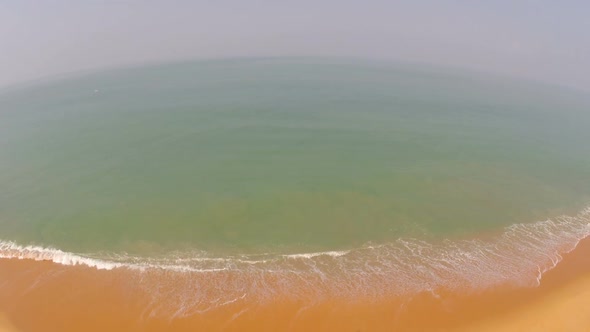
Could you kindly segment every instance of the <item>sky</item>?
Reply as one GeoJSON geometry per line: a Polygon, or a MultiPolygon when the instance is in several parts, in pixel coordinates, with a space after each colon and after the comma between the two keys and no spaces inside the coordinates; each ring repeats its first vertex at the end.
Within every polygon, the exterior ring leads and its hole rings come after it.
{"type": "Polygon", "coordinates": [[[369,0],[192,0],[0,0],[0,87],[61,74],[109,67],[192,59],[265,56],[345,56],[449,66],[555,83],[590,91],[590,0],[369,0]]]}

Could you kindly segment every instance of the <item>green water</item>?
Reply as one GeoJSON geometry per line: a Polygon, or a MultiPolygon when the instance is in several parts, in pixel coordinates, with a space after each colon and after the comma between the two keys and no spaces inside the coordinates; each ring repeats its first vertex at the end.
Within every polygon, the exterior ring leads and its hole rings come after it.
{"type": "Polygon", "coordinates": [[[303,59],[252,59],[196,62],[113,70],[8,90],[0,94],[0,239],[54,246],[66,250],[89,252],[99,250],[153,251],[189,248],[217,251],[252,251],[349,248],[371,242],[386,242],[399,237],[452,237],[492,231],[513,223],[536,221],[586,206],[590,200],[590,96],[554,87],[432,68],[362,62],[303,59]]]}

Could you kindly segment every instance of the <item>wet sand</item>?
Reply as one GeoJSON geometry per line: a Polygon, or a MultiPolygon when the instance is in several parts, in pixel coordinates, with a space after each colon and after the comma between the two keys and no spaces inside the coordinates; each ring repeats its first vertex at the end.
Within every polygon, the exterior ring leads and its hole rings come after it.
{"type": "Polygon", "coordinates": [[[541,282],[541,286],[533,290],[522,292],[522,296],[525,300],[522,305],[514,306],[508,305],[509,309],[497,315],[493,315],[464,327],[459,331],[480,331],[484,332],[499,331],[513,332],[520,331],[590,331],[590,239],[587,238],[581,242],[574,251],[564,256],[564,260],[554,269],[546,273],[541,282]]]}
{"type": "Polygon", "coordinates": [[[224,305],[217,309],[203,312],[195,311],[190,315],[181,315],[143,293],[132,292],[129,286],[134,283],[127,272],[118,270],[107,271],[79,266],[63,266],[50,262],[39,262],[28,260],[0,260],[0,311],[7,315],[0,322],[0,331],[12,331],[10,323],[20,331],[259,331],[446,331],[590,331],[590,239],[586,239],[555,268],[544,275],[540,286],[535,288],[509,288],[491,289],[477,294],[439,290],[435,294],[425,293],[385,300],[365,299],[346,300],[331,299],[310,303],[281,298],[280,294],[265,303],[251,303],[246,300],[224,305]]]}

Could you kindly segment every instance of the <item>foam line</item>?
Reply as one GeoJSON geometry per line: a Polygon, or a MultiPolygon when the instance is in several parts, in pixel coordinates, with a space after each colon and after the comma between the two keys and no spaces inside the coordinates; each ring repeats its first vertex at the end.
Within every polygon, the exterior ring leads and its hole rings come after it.
{"type": "Polygon", "coordinates": [[[420,292],[433,292],[442,287],[450,289],[479,289],[504,284],[533,287],[539,284],[544,273],[559,264],[563,254],[574,249],[581,240],[590,235],[590,206],[574,216],[563,216],[539,222],[507,226],[502,233],[488,238],[464,240],[446,240],[436,243],[417,239],[403,238],[382,245],[369,245],[345,251],[331,251],[285,255],[268,253],[266,254],[214,257],[207,253],[195,251],[170,253],[157,257],[142,257],[116,253],[101,255],[68,253],[58,249],[29,245],[25,246],[9,241],[0,241],[0,258],[48,261],[63,265],[82,266],[98,269],[129,271],[134,281],[133,287],[143,288],[151,296],[177,301],[164,307],[174,308],[174,315],[186,315],[214,308],[221,304],[230,305],[245,298],[261,301],[274,298],[278,294],[295,298],[316,299],[324,297],[354,298],[358,296],[379,297],[420,292]]]}

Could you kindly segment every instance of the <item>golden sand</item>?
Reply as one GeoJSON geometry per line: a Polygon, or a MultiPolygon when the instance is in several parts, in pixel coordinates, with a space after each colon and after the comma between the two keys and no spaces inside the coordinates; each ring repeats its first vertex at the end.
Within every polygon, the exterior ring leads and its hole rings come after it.
{"type": "Polygon", "coordinates": [[[571,253],[565,256],[564,260],[553,270],[548,272],[544,277],[540,287],[530,292],[528,301],[521,305],[515,306],[501,314],[491,316],[456,330],[461,332],[476,331],[487,332],[554,331],[558,332],[571,331],[581,331],[586,332],[590,331],[590,239],[586,239],[571,253]]]}
{"type": "Polygon", "coordinates": [[[230,304],[214,311],[197,313],[183,317],[152,315],[154,309],[159,307],[144,294],[130,293],[125,280],[126,276],[115,271],[100,271],[86,267],[61,266],[50,262],[38,262],[27,260],[0,260],[0,309],[7,317],[0,319],[0,331],[13,331],[7,319],[20,331],[60,331],[173,331],[336,331],[340,332],[387,331],[590,331],[590,240],[585,240],[554,269],[545,274],[540,287],[523,289],[493,289],[480,294],[440,291],[436,297],[426,294],[417,294],[411,297],[376,301],[361,299],[352,302],[339,299],[327,300],[311,305],[278,297],[269,304],[242,303],[230,304]]]}
{"type": "Polygon", "coordinates": [[[0,313],[0,332],[17,332],[16,328],[15,328],[9,320],[4,314],[0,313]]]}
{"type": "Polygon", "coordinates": [[[590,331],[590,276],[584,276],[560,289],[553,292],[535,301],[504,315],[492,317],[482,322],[468,326],[459,331],[467,331],[494,332],[496,331],[509,332],[532,331],[553,331],[557,332],[570,331],[590,331]]]}

